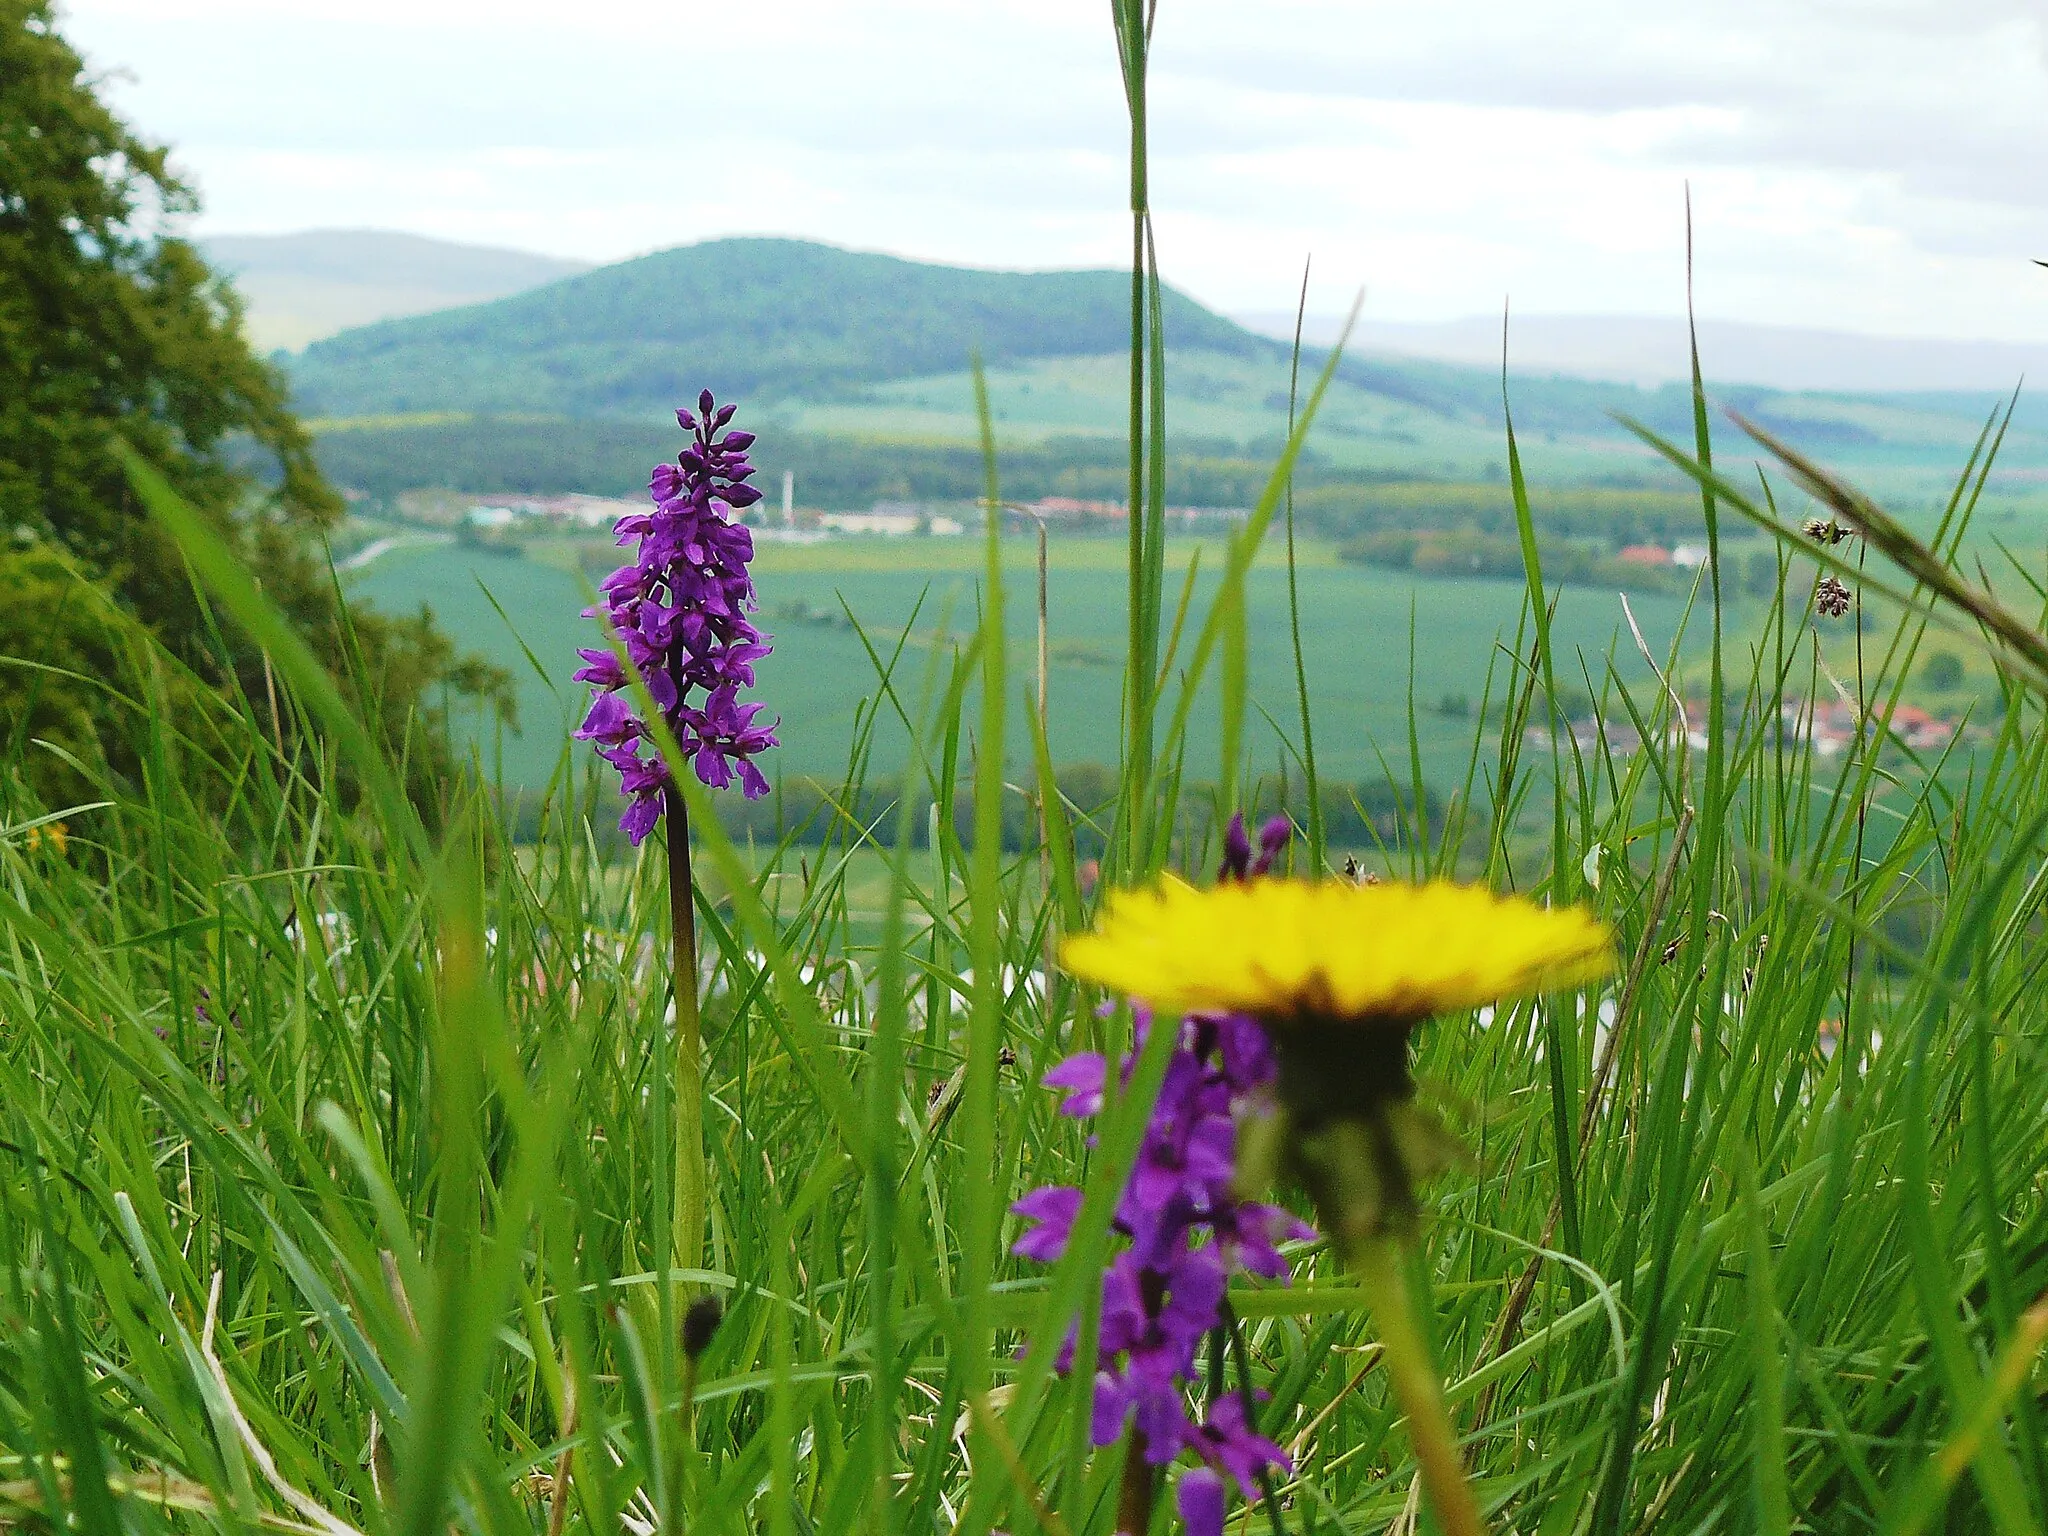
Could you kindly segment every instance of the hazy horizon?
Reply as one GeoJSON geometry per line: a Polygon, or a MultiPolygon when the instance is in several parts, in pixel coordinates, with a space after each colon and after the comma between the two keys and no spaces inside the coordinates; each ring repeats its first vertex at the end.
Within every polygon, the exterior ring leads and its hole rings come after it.
{"type": "MultiPolygon", "coordinates": [[[[2048,133],[2048,21],[2029,0],[1906,0],[1852,9],[1822,0],[1684,0],[1649,12],[1620,0],[1561,0],[1537,10],[1496,0],[1430,10],[1379,0],[1273,0],[1254,20],[1220,0],[1172,0],[1160,9],[1152,62],[1152,195],[1163,267],[1183,290],[1224,313],[1291,309],[1305,256],[1314,258],[1313,309],[1338,312],[1362,287],[1372,319],[1429,323],[1498,312],[1677,314],[1686,293],[1686,196],[1693,207],[1695,293],[1701,314],[1880,335],[2048,339],[2048,175],[2035,148],[2048,133]]],[[[622,0],[569,13],[544,0],[313,0],[287,9],[257,0],[67,0],[63,24],[140,130],[166,141],[205,199],[200,235],[362,225],[604,261],[722,234],[781,234],[989,267],[1116,266],[1129,252],[1124,108],[1106,11],[1089,0],[997,0],[968,12],[935,0],[881,0],[855,9],[812,0],[770,0],[739,17],[696,0],[622,0]],[[714,111],[692,105],[683,60],[731,73],[714,111]]]]}

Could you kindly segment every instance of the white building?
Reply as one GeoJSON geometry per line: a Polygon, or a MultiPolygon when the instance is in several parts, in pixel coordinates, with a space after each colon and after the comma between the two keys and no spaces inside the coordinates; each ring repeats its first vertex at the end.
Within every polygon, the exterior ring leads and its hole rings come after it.
{"type": "Polygon", "coordinates": [[[822,513],[819,517],[819,525],[834,532],[850,534],[877,534],[887,536],[901,536],[916,533],[925,519],[915,512],[879,511],[864,513],[822,513]]]}

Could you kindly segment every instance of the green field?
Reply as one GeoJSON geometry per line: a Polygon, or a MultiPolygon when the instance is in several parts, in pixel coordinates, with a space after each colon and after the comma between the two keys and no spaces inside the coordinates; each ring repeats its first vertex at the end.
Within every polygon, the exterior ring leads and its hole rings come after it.
{"type": "MultiPolygon", "coordinates": [[[[1472,370],[1361,355],[1330,383],[1310,437],[1314,452],[1330,469],[1457,480],[1502,475],[1505,455],[1498,381],[1472,370]]],[[[1803,447],[1850,466],[1868,486],[1915,498],[1945,493],[1995,401],[1968,397],[1864,397],[1791,393],[1736,387],[1715,392],[1721,403],[1736,405],[1803,447]]],[[[1682,438],[1689,430],[1687,392],[1564,379],[1515,377],[1509,391],[1527,471],[1554,485],[1661,475],[1661,465],[1613,417],[1623,413],[1682,438]]],[[[1189,441],[1231,443],[1241,452],[1276,454],[1287,433],[1288,371],[1284,360],[1192,351],[1169,358],[1171,429],[1189,441]]],[[[990,369],[987,378],[992,414],[1006,440],[1023,443],[1070,436],[1123,437],[1127,360],[1106,356],[1044,358],[990,369]]],[[[964,369],[947,375],[878,382],[849,397],[768,406],[763,419],[785,429],[860,437],[972,443],[977,430],[971,375],[964,369]]],[[[2024,477],[2048,462],[2048,423],[2031,400],[2001,448],[2000,462],[2022,496],[2024,477]]]]}
{"type": "MultiPolygon", "coordinates": [[[[1413,475],[1472,478],[1503,468],[1501,431],[1493,415],[1456,413],[1389,396],[1342,377],[1331,384],[1313,433],[1316,451],[1326,463],[1344,469],[1400,469],[1413,475]]],[[[1024,443],[1067,436],[1122,437],[1129,364],[1120,356],[1041,358],[988,371],[992,417],[1005,437],[1024,443]]],[[[1169,368],[1173,430],[1189,439],[1229,443],[1241,450],[1275,452],[1286,436],[1288,372],[1285,360],[1200,352],[1174,355],[1169,368]]],[[[869,437],[972,442],[976,429],[971,375],[965,372],[876,383],[850,399],[787,402],[763,413],[775,424],[797,430],[869,437]]],[[[1549,473],[1566,480],[1616,468],[1618,461],[1637,456],[1604,432],[1595,441],[1582,433],[1539,435],[1549,473]]]]}
{"type": "MultiPolygon", "coordinates": [[[[1329,777],[1409,777],[1410,691],[1425,778],[1443,792],[1463,781],[1475,718],[1437,710],[1446,695],[1462,695],[1476,713],[1490,666],[1505,678],[1501,639],[1511,642],[1524,594],[1520,582],[1429,580],[1334,561],[1326,546],[1307,547],[1299,572],[1302,633],[1320,769],[1329,777]]],[[[820,620],[848,609],[880,651],[912,625],[896,684],[912,714],[931,660],[976,623],[975,539],[898,542],[851,540],[810,547],[763,545],[754,567],[776,653],[761,669],[759,693],[784,720],[781,771],[826,776],[843,771],[856,720],[877,696],[877,672],[859,631],[820,620]],[[810,610],[810,622],[775,616],[789,603],[810,610]]],[[[457,639],[515,672],[523,734],[485,733],[484,761],[512,786],[544,784],[582,707],[583,689],[571,683],[577,646],[597,643],[579,576],[547,560],[444,547],[393,551],[353,579],[352,590],[393,612],[429,604],[457,639]]],[[[1114,761],[1121,693],[1127,588],[1121,543],[1108,539],[1055,543],[1049,586],[1051,742],[1056,761],[1114,761]]],[[[1246,738],[1254,772],[1275,773],[1299,736],[1284,566],[1271,551],[1250,575],[1252,723],[1246,738]]],[[[1632,689],[1652,680],[1627,633],[1616,593],[1568,589],[1560,603],[1555,632],[1563,687],[1585,666],[1599,685],[1610,650],[1632,689]]],[[[1035,657],[1035,554],[1021,539],[1007,553],[1012,675],[1023,679],[1035,657]]],[[[1659,658],[1678,632],[1684,598],[1637,593],[1629,602],[1659,658]]],[[[1214,778],[1219,750],[1215,709],[1200,707],[1191,723],[1190,773],[1214,778]]],[[[1170,585],[1200,549],[1204,571],[1216,570],[1221,549],[1185,541],[1169,546],[1170,585]]],[[[877,735],[878,763],[901,763],[907,735],[893,722],[877,735]]],[[[1196,613],[1204,610],[1215,585],[1206,575],[1196,581],[1196,613]]]]}

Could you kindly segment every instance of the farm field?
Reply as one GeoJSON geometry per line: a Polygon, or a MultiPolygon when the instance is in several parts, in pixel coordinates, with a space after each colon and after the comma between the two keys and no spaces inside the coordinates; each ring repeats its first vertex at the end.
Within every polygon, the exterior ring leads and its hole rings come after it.
{"type": "MultiPolygon", "coordinates": [[[[1333,379],[1310,438],[1315,452],[1331,467],[1454,479],[1501,475],[1504,465],[1504,422],[1497,388],[1477,389],[1473,374],[1362,356],[1355,359],[1360,374],[1333,379]],[[1413,399],[1390,394],[1359,382],[1387,365],[1414,369],[1413,399]]],[[[1772,428],[1854,467],[1861,482],[1894,495],[1923,498],[1945,493],[1996,399],[1960,395],[1906,398],[1779,394],[1759,403],[1734,388],[1726,396],[1749,411],[1765,411],[1772,428]]],[[[1655,456],[1618,426],[1612,413],[1632,415],[1666,432],[1682,431],[1689,402],[1684,391],[1517,377],[1510,380],[1509,396],[1530,475],[1562,484],[1602,476],[1658,475],[1655,456]]],[[[1005,436],[1023,443],[1068,435],[1120,436],[1126,361],[1120,357],[1048,358],[988,371],[992,418],[1005,436]]],[[[1191,441],[1229,442],[1242,450],[1274,452],[1287,433],[1287,372],[1283,361],[1248,359],[1210,352],[1169,358],[1174,430],[1191,441]]],[[[782,428],[888,440],[973,442],[976,428],[971,376],[966,371],[871,384],[852,398],[779,403],[765,410],[764,419],[782,428]]],[[[2001,451],[2002,470],[2015,490],[2048,466],[2048,417],[2029,399],[2001,451]]]]}
{"type": "MultiPolygon", "coordinates": [[[[1307,545],[1298,572],[1302,633],[1320,769],[1327,778],[1409,777],[1410,688],[1424,779],[1441,793],[1463,781],[1475,725],[1474,714],[1442,712],[1447,695],[1477,711],[1491,666],[1499,689],[1524,592],[1520,582],[1429,579],[1335,561],[1326,547],[1307,545]]],[[[875,698],[877,673],[859,632],[837,620],[843,603],[880,651],[911,624],[897,685],[908,707],[915,706],[935,645],[976,625],[976,539],[846,542],[803,548],[763,544],[756,560],[763,627],[774,635],[775,653],[760,669],[760,695],[791,724],[770,771],[830,777],[843,772],[857,716],[875,698]]],[[[424,602],[462,643],[514,671],[523,733],[481,728],[483,763],[512,787],[545,784],[584,705],[575,647],[599,643],[578,576],[538,554],[520,558],[449,547],[393,550],[351,578],[351,590],[387,612],[408,612],[424,602]]],[[[1127,577],[1118,540],[1055,542],[1049,584],[1051,744],[1057,762],[1114,760],[1121,694],[1127,577]]],[[[1270,550],[1250,574],[1249,596],[1259,619],[1249,639],[1252,761],[1278,774],[1286,749],[1300,735],[1283,562],[1270,550]]],[[[1569,685],[1584,665],[1598,686],[1608,654],[1632,688],[1653,681],[1634,646],[1616,593],[1572,588],[1560,602],[1554,640],[1569,685]]],[[[1035,647],[1035,553],[1019,539],[1006,552],[1009,630],[1022,666],[1035,647]]],[[[1635,594],[1628,601],[1660,661],[1678,631],[1686,600],[1670,594],[1635,594]]],[[[1175,588],[1198,551],[1207,574],[1196,580],[1196,615],[1212,595],[1222,547],[1178,540],[1169,544],[1169,585],[1175,588]]],[[[1191,720],[1189,760],[1193,777],[1213,778],[1219,745],[1215,709],[1199,708],[1191,720]]],[[[877,739],[877,766],[902,762],[905,736],[893,723],[877,739]]]]}

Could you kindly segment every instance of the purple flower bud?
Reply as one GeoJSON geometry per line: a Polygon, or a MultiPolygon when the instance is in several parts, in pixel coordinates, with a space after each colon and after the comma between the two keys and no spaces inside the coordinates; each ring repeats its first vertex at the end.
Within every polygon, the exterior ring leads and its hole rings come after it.
{"type": "Polygon", "coordinates": [[[644,727],[620,692],[603,691],[594,696],[582,725],[574,734],[576,739],[593,740],[608,743],[619,743],[644,733],[644,727]]]}
{"type": "Polygon", "coordinates": [[[634,798],[621,818],[620,827],[627,834],[632,845],[637,847],[652,830],[662,811],[662,799],[657,795],[644,795],[634,798]]]}
{"type": "Polygon", "coordinates": [[[1284,814],[1270,817],[1260,828],[1258,857],[1254,858],[1242,813],[1234,813],[1225,834],[1223,858],[1218,873],[1218,880],[1255,878],[1269,873],[1274,863],[1289,841],[1292,833],[1291,823],[1284,814]]]}
{"type": "Polygon", "coordinates": [[[625,687],[627,679],[616,655],[608,649],[578,648],[578,654],[588,664],[574,674],[574,680],[588,682],[600,688],[615,689],[625,687]]]}
{"type": "Polygon", "coordinates": [[[1056,1262],[1064,1253],[1073,1222],[1080,1209],[1083,1196],[1080,1189],[1061,1186],[1048,1186],[1030,1192],[1011,1206],[1012,1212],[1037,1225],[1021,1235],[1012,1246],[1012,1252],[1021,1257],[1044,1263],[1056,1262]]]}
{"type": "Polygon", "coordinates": [[[1113,1370],[1098,1371],[1091,1415],[1091,1441],[1098,1447],[1112,1445],[1120,1437],[1131,1406],[1131,1390],[1127,1380],[1113,1370]]]}
{"type": "Polygon", "coordinates": [[[1226,831],[1224,841],[1224,854],[1218,874],[1218,880],[1245,879],[1251,859],[1251,849],[1242,812],[1233,813],[1226,831]]]}
{"type": "Polygon", "coordinates": [[[1041,1082],[1048,1087],[1068,1090],[1068,1095],[1059,1108],[1060,1114],[1078,1118],[1099,1114],[1103,1106],[1107,1066],[1102,1054],[1090,1052],[1075,1055],[1057,1064],[1042,1077],[1041,1082]]]}
{"type": "Polygon", "coordinates": [[[1284,814],[1271,817],[1260,829],[1260,856],[1253,862],[1250,873],[1254,876],[1267,874],[1291,837],[1292,829],[1289,819],[1284,814]]]}
{"type": "Polygon", "coordinates": [[[1284,1474],[1292,1472],[1292,1461],[1276,1443],[1255,1433],[1247,1421],[1243,1401],[1237,1394],[1226,1394],[1211,1404],[1205,1421],[1199,1431],[1195,1449],[1209,1462],[1236,1480],[1247,1501],[1259,1497],[1259,1477],[1268,1466],[1276,1467],[1284,1474]]]}
{"type": "Polygon", "coordinates": [[[1177,1484],[1175,1493],[1176,1507],[1188,1536],[1223,1536],[1226,1518],[1226,1486],[1220,1476],[1205,1467],[1198,1467],[1182,1475],[1177,1484]]]}

